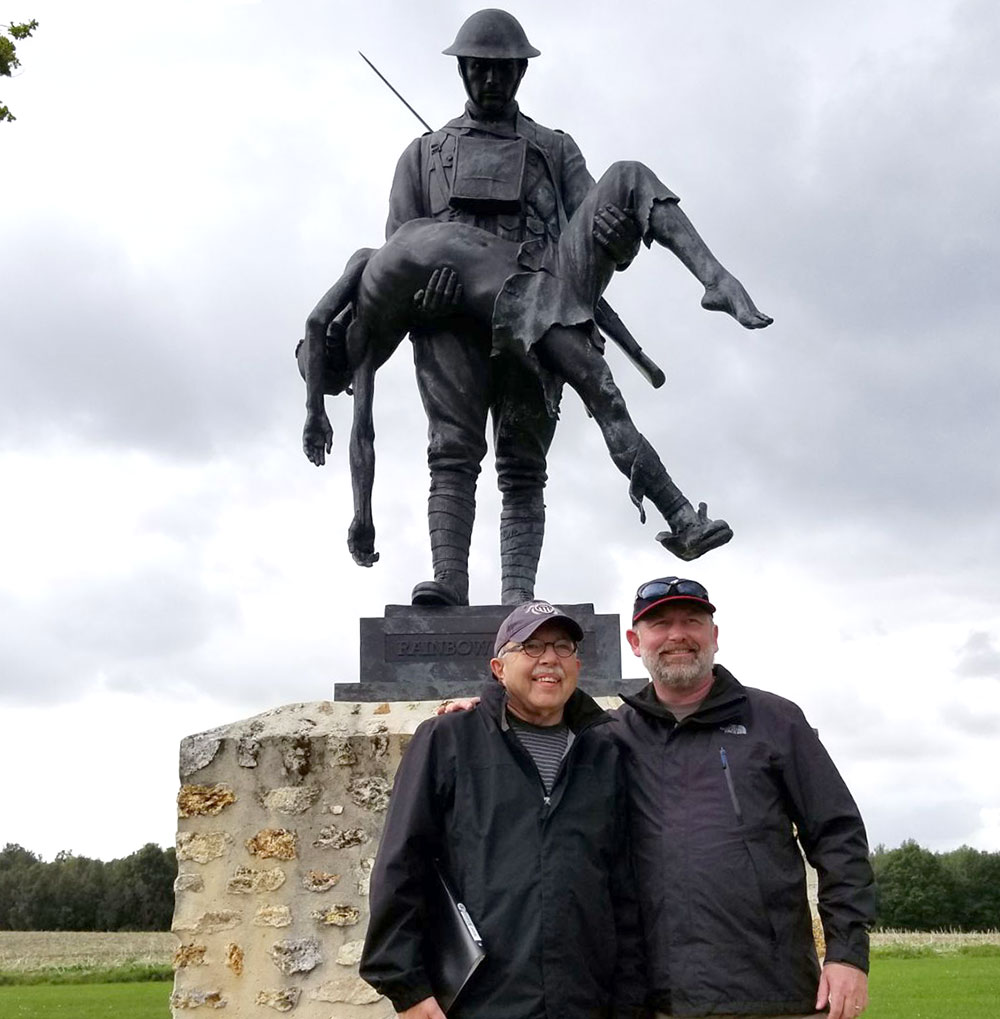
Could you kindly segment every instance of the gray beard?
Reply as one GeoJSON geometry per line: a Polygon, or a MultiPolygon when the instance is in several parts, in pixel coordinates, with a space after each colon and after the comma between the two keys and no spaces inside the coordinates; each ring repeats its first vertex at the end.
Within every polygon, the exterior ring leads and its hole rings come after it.
{"type": "Polygon", "coordinates": [[[643,651],[640,658],[654,682],[659,683],[673,690],[686,691],[696,688],[711,671],[714,663],[714,648],[706,646],[697,653],[694,661],[683,663],[671,663],[667,658],[652,650],[643,651]]]}

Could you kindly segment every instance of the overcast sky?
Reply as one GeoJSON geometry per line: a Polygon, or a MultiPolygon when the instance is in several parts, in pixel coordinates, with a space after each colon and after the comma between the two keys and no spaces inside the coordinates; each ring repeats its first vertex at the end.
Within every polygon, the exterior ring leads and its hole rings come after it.
{"type": "MultiPolygon", "coordinates": [[[[19,45],[23,68],[0,92],[19,120],[0,126],[0,771],[4,787],[0,837],[52,857],[60,848],[107,859],[172,839],[180,738],[288,702],[328,699],[334,682],[358,678],[359,616],[377,616],[427,577],[425,426],[406,344],[378,377],[375,518],[381,562],[364,571],[347,554],[349,397],[329,400],[337,445],[323,470],[300,453],[304,390],[291,354],[307,313],[357,247],[380,244],[394,162],[420,127],[356,55],[362,49],[435,127],[461,112],[464,97],[453,60],[439,54],[476,3],[182,2],[25,0],[0,4],[0,21],[38,18],[37,36],[19,45]]],[[[597,176],[616,158],[642,159],[674,190],[706,240],[776,323],[755,333],[699,308],[700,286],[662,248],[643,254],[607,295],[669,380],[654,392],[614,350],[608,356],[634,417],[685,492],[733,524],[734,542],[687,567],[655,544],[656,514],[642,527],[594,424],[569,392],[549,462],[548,529],[537,593],[626,615],[638,581],[679,571],[703,580],[717,603],[721,660],[744,682],[793,697],[818,729],[861,804],[873,843],[1000,849],[1000,539],[998,478],[1000,265],[1000,10],[994,0],[892,0],[810,5],[792,0],[561,0],[509,5],[538,49],[518,96],[526,114],[573,134],[597,176]]],[[[471,569],[473,602],[499,600],[498,501],[490,456],[482,475],[471,569]]]]}

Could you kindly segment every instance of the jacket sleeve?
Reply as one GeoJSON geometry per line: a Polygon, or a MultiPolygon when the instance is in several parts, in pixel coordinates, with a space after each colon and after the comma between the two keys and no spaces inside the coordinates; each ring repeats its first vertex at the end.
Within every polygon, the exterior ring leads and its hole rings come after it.
{"type": "Polygon", "coordinates": [[[397,771],[387,816],[370,883],[370,920],[360,963],[360,976],[389,999],[398,1013],[433,994],[423,961],[422,941],[424,936],[425,890],[433,861],[440,852],[444,800],[448,797],[449,774],[441,759],[445,755],[439,746],[439,734],[433,720],[418,727],[397,771]]]}
{"type": "Polygon", "coordinates": [[[618,791],[616,797],[616,815],[617,840],[622,851],[617,852],[611,877],[616,940],[618,950],[614,976],[613,1013],[614,1019],[642,1019],[649,1014],[646,1005],[648,990],[644,940],[642,936],[637,889],[629,834],[627,780],[624,758],[625,748],[620,748],[618,758],[618,791]]]}
{"type": "Polygon", "coordinates": [[[849,963],[867,972],[869,963],[869,930],[875,916],[875,886],[864,825],[855,801],[829,755],[799,709],[795,708],[791,729],[791,751],[784,770],[785,785],[792,802],[792,813],[806,858],[818,873],[818,906],[826,943],[826,961],[849,963]]]}
{"type": "Polygon", "coordinates": [[[571,218],[584,199],[595,182],[587,167],[583,154],[572,137],[564,132],[559,132],[562,148],[560,192],[567,219],[571,218]]]}
{"type": "Polygon", "coordinates": [[[422,169],[421,163],[422,141],[418,137],[405,150],[398,161],[390,193],[389,210],[386,227],[386,237],[387,241],[404,223],[425,216],[423,196],[422,169]]]}

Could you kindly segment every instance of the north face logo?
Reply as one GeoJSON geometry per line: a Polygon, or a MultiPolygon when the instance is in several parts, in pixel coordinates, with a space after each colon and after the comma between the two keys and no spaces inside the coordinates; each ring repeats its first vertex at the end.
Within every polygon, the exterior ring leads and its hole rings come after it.
{"type": "Polygon", "coordinates": [[[720,731],[732,735],[747,735],[747,728],[742,724],[736,724],[731,724],[720,727],[720,731]]]}

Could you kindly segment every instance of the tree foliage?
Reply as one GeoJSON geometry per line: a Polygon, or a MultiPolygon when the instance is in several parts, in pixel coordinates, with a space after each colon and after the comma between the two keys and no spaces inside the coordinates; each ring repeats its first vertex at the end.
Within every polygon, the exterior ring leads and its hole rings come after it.
{"type": "Polygon", "coordinates": [[[51,863],[43,862],[39,856],[15,844],[8,844],[0,853],[0,930],[168,930],[173,910],[173,884],[177,871],[174,848],[164,850],[150,842],[129,856],[107,863],[61,851],[51,863]]]}
{"type": "Polygon", "coordinates": [[[947,853],[933,853],[909,839],[896,849],[876,848],[872,858],[879,894],[877,921],[879,926],[903,930],[934,930],[947,929],[968,931],[1000,929],[1000,853],[988,853],[965,846],[947,853]]]}
{"type": "MultiPolygon", "coordinates": [[[[17,42],[29,38],[38,27],[38,21],[34,19],[28,22],[0,25],[0,76],[11,77],[13,72],[20,64],[16,47],[17,42]]],[[[0,122],[13,122],[16,118],[5,104],[0,103],[0,122]]]]}

